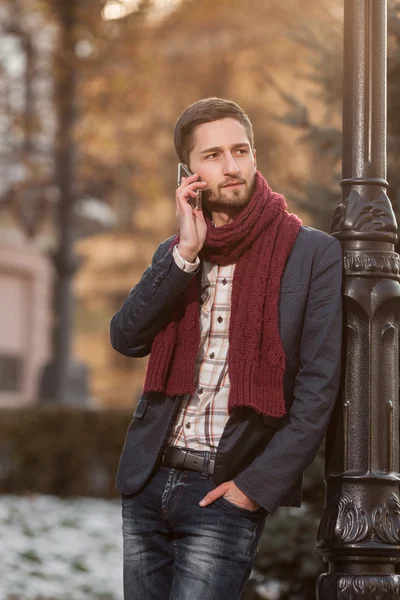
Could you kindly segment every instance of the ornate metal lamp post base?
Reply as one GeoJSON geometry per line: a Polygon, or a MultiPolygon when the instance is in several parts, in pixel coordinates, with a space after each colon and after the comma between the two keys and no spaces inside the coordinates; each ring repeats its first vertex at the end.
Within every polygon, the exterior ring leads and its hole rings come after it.
{"type": "Polygon", "coordinates": [[[326,501],[318,535],[317,548],[329,565],[329,573],[321,576],[317,585],[318,600],[400,600],[400,577],[395,575],[395,564],[400,561],[399,433],[399,372],[400,268],[399,256],[393,251],[397,237],[397,224],[386,190],[386,91],[387,0],[345,0],[344,105],[343,144],[343,198],[336,210],[332,226],[332,234],[342,241],[344,256],[344,364],[342,386],[327,438],[326,483],[326,501]]]}
{"type": "Polygon", "coordinates": [[[328,575],[324,574],[320,576],[318,584],[319,590],[317,600],[323,600],[326,598],[334,598],[338,600],[363,600],[367,599],[374,600],[400,600],[400,577],[395,575],[382,575],[378,573],[371,575],[364,575],[359,576],[355,575],[342,574],[328,575]]]}

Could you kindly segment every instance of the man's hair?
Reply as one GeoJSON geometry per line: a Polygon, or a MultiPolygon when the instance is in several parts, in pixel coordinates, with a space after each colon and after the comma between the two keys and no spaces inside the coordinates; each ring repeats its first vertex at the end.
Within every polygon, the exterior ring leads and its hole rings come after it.
{"type": "Polygon", "coordinates": [[[188,165],[189,163],[189,154],[193,150],[195,139],[195,130],[198,125],[226,118],[233,118],[243,125],[249,140],[252,148],[254,147],[254,137],[252,124],[249,118],[240,106],[232,101],[215,97],[210,97],[198,101],[188,106],[180,116],[177,121],[174,131],[174,142],[176,151],[180,161],[188,165]]]}

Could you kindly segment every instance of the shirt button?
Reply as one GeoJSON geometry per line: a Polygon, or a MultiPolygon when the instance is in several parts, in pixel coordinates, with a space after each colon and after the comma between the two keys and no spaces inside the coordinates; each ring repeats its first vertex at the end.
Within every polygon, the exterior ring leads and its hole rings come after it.
{"type": "Polygon", "coordinates": [[[203,394],[203,390],[204,391],[202,387],[199,387],[198,389],[198,393],[199,395],[203,394]]]}
{"type": "Polygon", "coordinates": [[[223,319],[220,315],[217,320],[218,320],[219,323],[222,323],[223,321],[223,319]]]}
{"type": "Polygon", "coordinates": [[[187,423],[186,423],[185,427],[188,429],[192,428],[191,427],[191,423],[189,422],[187,423]]]}
{"type": "Polygon", "coordinates": [[[226,285],[227,284],[227,280],[225,277],[222,281],[223,285],[226,285]]]}
{"type": "Polygon", "coordinates": [[[215,354],[213,351],[210,355],[210,358],[213,359],[215,358],[215,354]]]}

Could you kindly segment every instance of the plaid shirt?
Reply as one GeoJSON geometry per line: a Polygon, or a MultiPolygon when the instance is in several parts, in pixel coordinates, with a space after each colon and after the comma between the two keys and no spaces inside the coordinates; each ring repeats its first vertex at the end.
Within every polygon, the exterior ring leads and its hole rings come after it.
{"type": "MultiPolygon", "coordinates": [[[[207,261],[203,261],[201,291],[201,302],[200,327],[201,339],[195,365],[195,378],[197,389],[192,395],[188,394],[183,397],[180,411],[169,439],[168,444],[176,446],[188,447],[196,450],[215,451],[229,416],[228,409],[228,401],[230,384],[227,361],[231,295],[232,283],[235,265],[223,266],[213,265],[207,261]]],[[[187,271],[195,271],[198,267],[198,263],[189,263],[181,258],[175,246],[174,255],[176,263],[187,271]]]]}

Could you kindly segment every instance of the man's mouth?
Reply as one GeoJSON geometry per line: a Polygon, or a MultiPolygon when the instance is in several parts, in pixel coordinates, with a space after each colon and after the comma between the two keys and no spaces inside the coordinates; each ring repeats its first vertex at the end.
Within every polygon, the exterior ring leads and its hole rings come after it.
{"type": "Polygon", "coordinates": [[[236,182],[232,183],[226,184],[222,186],[220,186],[224,188],[229,187],[236,187],[244,184],[242,183],[244,182],[236,182]]]}

